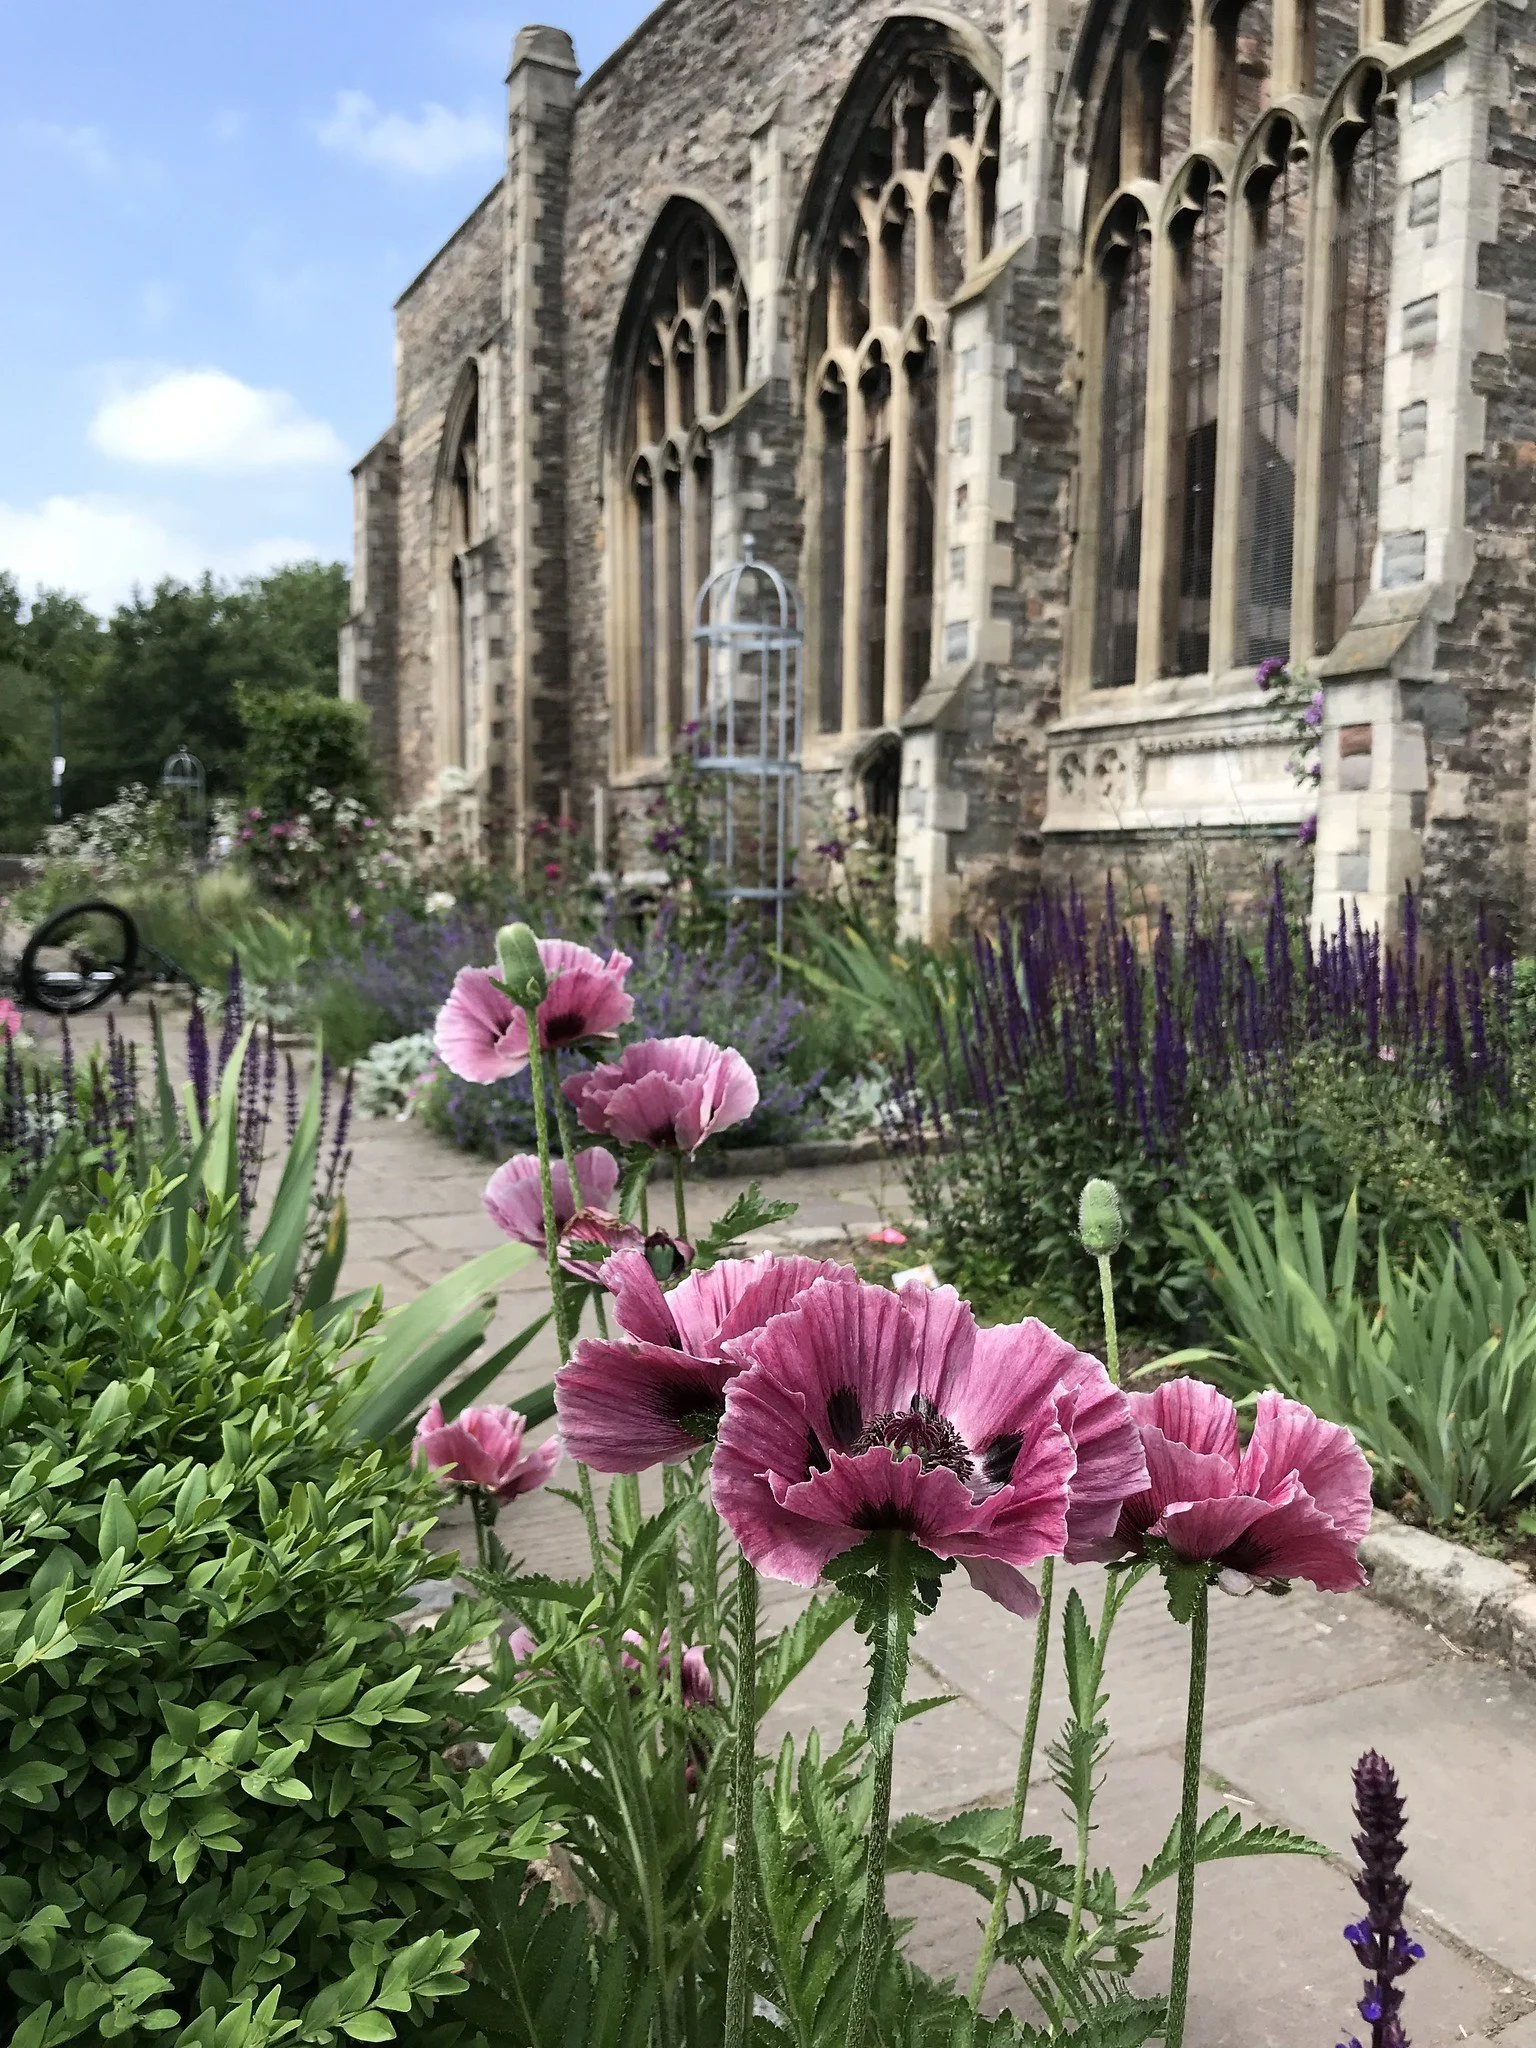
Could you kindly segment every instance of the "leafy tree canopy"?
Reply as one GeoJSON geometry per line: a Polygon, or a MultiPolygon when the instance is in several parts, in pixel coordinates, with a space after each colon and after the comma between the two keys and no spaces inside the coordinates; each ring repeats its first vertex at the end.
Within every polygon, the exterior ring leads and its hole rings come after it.
{"type": "Polygon", "coordinates": [[[139,592],[104,622],[63,592],[43,591],[26,608],[13,578],[0,573],[0,683],[9,751],[0,754],[0,847],[30,848],[49,815],[49,765],[55,692],[62,710],[65,813],[95,808],[133,780],[156,787],[166,758],[184,745],[202,760],[211,795],[242,790],[246,737],[236,693],[312,692],[333,697],[337,694],[337,637],[349,605],[345,566],[315,561],[290,565],[230,587],[206,575],[195,585],[164,579],[149,595],[139,592]]]}

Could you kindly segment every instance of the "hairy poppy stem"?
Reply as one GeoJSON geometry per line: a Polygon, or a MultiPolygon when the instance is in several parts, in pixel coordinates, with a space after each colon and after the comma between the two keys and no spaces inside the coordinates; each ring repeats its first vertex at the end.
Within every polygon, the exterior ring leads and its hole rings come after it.
{"type": "Polygon", "coordinates": [[[490,1546],[498,1511],[498,1502],[484,1488],[477,1486],[462,1490],[468,1494],[476,1540],[477,1562],[482,1571],[491,1569],[492,1559],[490,1546]]]}
{"type": "Polygon", "coordinates": [[[1185,1739],[1177,1873],[1177,1892],[1171,1978],[1166,2025],[1163,2036],[1164,2048],[1182,2048],[1190,1974],[1197,1860],[1198,1813],[1208,1650],[1209,1588],[1201,1585],[1191,1621],[1190,1669],[1185,1739]]]}
{"type": "Polygon", "coordinates": [[[687,1243],[688,1235],[684,1184],[684,1163],[682,1153],[674,1154],[673,1167],[677,1232],[680,1240],[687,1243]]]}
{"type": "Polygon", "coordinates": [[[866,1878],[859,1945],[845,2048],[864,2048],[879,1962],[889,1933],[885,1895],[895,1734],[904,1686],[910,1609],[897,1596],[892,1574],[900,1567],[888,1553],[882,1571],[886,1593],[878,1623],[879,1641],[871,1637],[872,1658],[870,1691],[866,1707],[866,1726],[874,1731],[875,1763],[872,1809],[867,1834],[866,1878]]]}
{"type": "MultiPolygon", "coordinates": [[[[1006,1847],[1011,1849],[1021,1838],[1045,1683],[1054,1587],[1054,1558],[1047,1558],[1042,1565],[1040,1585],[1041,1608],[1037,1618],[1033,1663],[1025,1726],[1021,1743],[1006,1847]]],[[[1004,1927],[1010,1883],[1006,1870],[1000,1872],[971,1986],[969,2002],[973,2010],[978,2010],[1004,1927]]]]}
{"type": "MultiPolygon", "coordinates": [[[[758,1575],[743,1555],[738,1553],[736,1587],[737,1666],[733,1718],[732,1784],[735,1839],[723,2048],[744,2048],[751,2003],[749,1970],[755,1890],[755,1830],[754,1826],[758,1575]]],[[[674,1645],[675,1659],[681,1651],[674,1645]]]]}
{"type": "MultiPolygon", "coordinates": [[[[559,1357],[562,1367],[569,1361],[571,1342],[565,1277],[560,1266],[558,1234],[551,1169],[551,1148],[544,1054],[540,1041],[536,1007],[523,1007],[527,1027],[531,1091],[534,1110],[548,1276],[551,1291],[559,1357]]],[[[586,1465],[577,1461],[578,1487],[587,1532],[595,1582],[606,1585],[607,1573],[590,1472],[586,1465]]],[[[574,1197],[577,1186],[573,1162],[567,1164],[574,1197]]]]}
{"type": "Polygon", "coordinates": [[[1109,1254],[1101,1254],[1097,1256],[1105,1334],[1106,1356],[1105,1363],[1109,1378],[1117,1387],[1120,1383],[1118,1338],[1110,1260],[1109,1254]]]}

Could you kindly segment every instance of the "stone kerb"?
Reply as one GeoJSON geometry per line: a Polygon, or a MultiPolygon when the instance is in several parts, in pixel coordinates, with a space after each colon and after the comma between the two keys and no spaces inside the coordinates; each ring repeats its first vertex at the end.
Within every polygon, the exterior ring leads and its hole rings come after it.
{"type": "Polygon", "coordinates": [[[1496,1656],[1528,1676],[1536,1677],[1536,1584],[1524,1571],[1402,1522],[1384,1511],[1378,1511],[1360,1554],[1371,1577],[1371,1592],[1377,1599],[1432,1626],[1453,1643],[1477,1653],[1496,1656]]]}

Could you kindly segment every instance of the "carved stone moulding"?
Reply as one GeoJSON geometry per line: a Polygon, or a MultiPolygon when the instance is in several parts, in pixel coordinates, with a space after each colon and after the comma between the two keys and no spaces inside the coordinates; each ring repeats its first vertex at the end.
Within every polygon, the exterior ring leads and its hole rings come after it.
{"type": "Polygon", "coordinates": [[[1170,728],[1164,720],[1060,727],[1048,740],[1049,774],[1045,832],[1067,834],[1294,827],[1309,808],[1308,793],[1299,788],[1289,770],[1291,747],[1286,735],[1262,717],[1214,725],[1193,721],[1170,728]]]}

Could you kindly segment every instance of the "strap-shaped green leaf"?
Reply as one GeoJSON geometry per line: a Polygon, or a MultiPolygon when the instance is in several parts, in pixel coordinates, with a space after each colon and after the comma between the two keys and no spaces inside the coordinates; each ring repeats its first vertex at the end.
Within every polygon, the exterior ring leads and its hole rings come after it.
{"type": "Polygon", "coordinates": [[[308,1229],[320,1135],[322,1052],[318,1038],[308,1091],[289,1150],[269,1219],[254,1252],[258,1267],[256,1290],[269,1312],[277,1313],[289,1300],[299,1268],[308,1229]]]}

